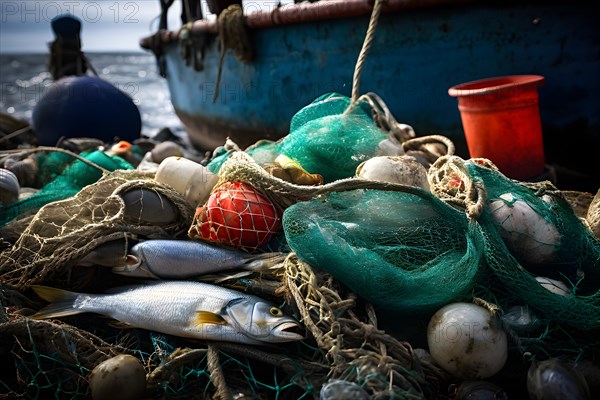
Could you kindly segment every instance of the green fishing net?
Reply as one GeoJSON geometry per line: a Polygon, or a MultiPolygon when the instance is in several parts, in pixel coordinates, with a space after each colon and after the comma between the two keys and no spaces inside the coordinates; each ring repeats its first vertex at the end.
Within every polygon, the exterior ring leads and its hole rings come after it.
{"type": "Polygon", "coordinates": [[[283,399],[317,399],[321,386],[329,379],[341,379],[357,383],[372,395],[372,399],[442,399],[447,376],[429,360],[419,358],[408,343],[395,338],[377,328],[377,318],[371,308],[325,275],[314,271],[305,263],[290,255],[281,269],[226,282],[225,286],[246,291],[277,302],[289,313],[304,321],[307,329],[305,341],[261,346],[180,338],[140,329],[123,329],[96,315],[85,314],[66,317],[58,321],[40,321],[23,317],[41,306],[32,297],[27,299],[14,289],[0,285],[0,301],[8,306],[8,314],[0,320],[0,351],[7,356],[0,359],[0,368],[7,366],[0,378],[0,398],[61,398],[82,399],[89,398],[90,391],[87,380],[92,369],[101,362],[117,354],[131,354],[141,361],[147,372],[145,398],[187,399],[192,398],[283,399]]]}
{"type": "MultiPolygon", "coordinates": [[[[151,174],[135,170],[118,170],[106,174],[96,182],[86,186],[73,196],[59,201],[54,201],[40,208],[22,231],[14,244],[0,253],[0,283],[26,287],[32,284],[41,284],[71,288],[81,284],[79,275],[74,271],[80,271],[83,275],[94,274],[94,269],[86,266],[77,268],[77,262],[91,251],[112,240],[126,241],[141,238],[170,238],[185,233],[192,221],[193,209],[181,195],[170,187],[156,182],[151,174]],[[132,203],[125,200],[130,193],[154,194],[155,201],[143,202],[141,208],[134,206],[140,202],[132,203]],[[144,212],[144,207],[152,210],[144,212]]],[[[122,245],[120,250],[114,249],[103,251],[122,254],[126,245],[122,245]]]]}
{"type": "Polygon", "coordinates": [[[447,303],[469,297],[479,273],[480,262],[483,255],[483,241],[473,224],[469,224],[465,214],[444,203],[428,192],[415,188],[406,187],[406,191],[356,190],[345,192],[333,192],[326,196],[291,206],[283,214],[283,227],[289,244],[299,257],[315,267],[330,273],[354,291],[379,308],[399,314],[425,314],[433,312],[447,303]]]}
{"type": "MultiPolygon", "coordinates": [[[[79,160],[72,161],[72,156],[61,154],[60,156],[46,157],[40,159],[44,161],[38,166],[45,176],[52,174],[59,174],[55,178],[45,185],[36,193],[15,203],[0,207],[0,227],[21,216],[32,214],[46,204],[73,196],[79,192],[82,188],[97,181],[102,175],[102,171],[79,160]]],[[[132,170],[133,166],[118,156],[111,156],[101,151],[94,151],[81,155],[86,159],[109,171],[119,170],[117,169],[132,170]]]]}
{"type": "Polygon", "coordinates": [[[484,238],[485,248],[484,256],[488,267],[492,270],[505,301],[511,298],[513,302],[526,305],[536,312],[544,320],[570,327],[573,331],[600,331],[600,242],[575,214],[567,202],[561,197],[559,192],[545,189],[534,190],[509,179],[496,170],[468,162],[463,165],[471,179],[482,182],[487,192],[486,205],[478,219],[479,228],[484,238]],[[565,283],[566,293],[562,295],[551,292],[538,283],[535,277],[548,277],[565,283]],[[535,230],[523,229],[525,221],[518,225],[510,223],[510,219],[518,218],[522,212],[527,212],[526,217],[533,218],[535,230]],[[509,208],[508,213],[498,209],[504,205],[509,208]],[[518,208],[517,201],[524,204],[529,208],[518,208]],[[536,243],[533,247],[526,243],[536,243]]]}
{"type": "MultiPolygon", "coordinates": [[[[0,368],[7,373],[0,375],[0,398],[89,398],[88,376],[91,370],[102,361],[116,354],[131,354],[140,359],[146,370],[147,398],[210,398],[285,399],[318,398],[320,388],[329,379],[339,379],[358,384],[376,399],[444,399],[446,375],[428,359],[417,357],[410,344],[379,329],[376,316],[371,307],[330,276],[315,270],[291,253],[282,266],[240,277],[232,276],[218,284],[253,294],[272,302],[304,324],[306,340],[298,342],[261,346],[184,339],[137,329],[123,329],[94,314],[75,315],[54,321],[31,320],[25,317],[44,305],[30,290],[31,283],[67,288],[90,287],[96,292],[103,292],[132,278],[117,277],[106,268],[74,265],[83,255],[110,240],[125,236],[133,238],[176,238],[183,227],[190,225],[193,211],[182,196],[139,171],[115,171],[83,189],[74,197],[47,205],[42,208],[14,246],[0,253],[0,302],[6,306],[6,315],[0,315],[0,355],[0,368]],[[177,205],[180,212],[170,225],[131,220],[120,194],[139,189],[151,190],[177,205]]],[[[316,197],[321,190],[332,190],[339,183],[310,187],[299,187],[272,177],[246,153],[233,153],[222,174],[271,190],[281,205],[316,197]]],[[[343,185],[375,185],[366,181],[353,179],[343,185]]],[[[386,183],[376,183],[378,187],[388,187],[386,183]]]]}
{"type": "Polygon", "coordinates": [[[549,186],[534,190],[508,178],[494,169],[467,162],[465,166],[469,175],[474,179],[482,181],[487,193],[487,203],[490,216],[500,235],[505,241],[510,252],[522,266],[538,275],[570,281],[578,294],[592,294],[600,288],[600,245],[597,239],[575,214],[572,208],[556,189],[549,186]]]}
{"type": "Polygon", "coordinates": [[[290,248],[302,259],[319,270],[329,273],[376,307],[383,316],[392,316],[406,322],[415,316],[426,320],[436,309],[448,303],[478,297],[498,306],[507,313],[517,307],[534,321],[515,337],[523,350],[557,356],[568,353],[576,357],[600,358],[598,334],[600,330],[600,242],[574,213],[571,207],[556,188],[544,189],[547,184],[529,185],[506,178],[489,162],[471,160],[465,161],[457,157],[443,157],[430,168],[429,176],[433,194],[414,188],[387,190],[363,189],[326,193],[288,207],[283,214],[283,227],[290,248]],[[536,280],[542,277],[561,280],[567,291],[561,295],[551,291],[536,280]]]}
{"type": "MultiPolygon", "coordinates": [[[[296,113],[291,121],[289,134],[277,142],[262,140],[245,151],[261,165],[272,162],[278,154],[283,154],[296,161],[309,172],[321,174],[326,182],[332,182],[336,180],[354,176],[357,166],[362,162],[375,155],[380,142],[389,137],[378,127],[371,117],[372,111],[367,102],[360,100],[352,106],[349,98],[336,93],[330,93],[320,97],[296,113]]],[[[207,167],[216,174],[230,153],[224,153],[213,159],[207,167]]]]}
{"type": "MultiPolygon", "coordinates": [[[[80,285],[72,263],[108,235],[131,234],[135,237],[176,237],[190,222],[192,211],[180,195],[136,171],[115,171],[83,189],[75,197],[44,206],[15,246],[0,253],[0,355],[0,398],[89,398],[88,373],[100,362],[121,352],[140,358],[147,372],[147,398],[317,398],[320,387],[331,378],[358,384],[376,399],[447,399],[450,378],[432,362],[418,356],[413,340],[381,330],[377,323],[390,320],[420,330],[419,323],[446,303],[478,297],[500,307],[505,316],[513,314],[513,306],[530,313],[534,323],[520,325],[511,334],[512,355],[516,349],[520,366],[526,351],[545,358],[563,356],[600,361],[600,295],[597,281],[599,245],[553,187],[531,186],[508,179],[490,167],[446,155],[429,169],[431,193],[416,187],[350,178],[318,186],[299,186],[273,177],[245,152],[231,152],[220,172],[220,179],[246,182],[265,192],[283,211],[283,230],[292,252],[281,267],[225,280],[218,284],[252,293],[274,302],[302,322],[306,329],[305,341],[265,347],[188,340],[141,330],[123,330],[94,315],[71,316],[59,321],[35,321],[24,317],[41,307],[29,289],[29,284],[80,285]],[[132,225],[120,194],[133,189],[151,190],[172,201],[180,212],[169,227],[139,220],[132,225]],[[497,216],[520,200],[537,213],[536,228],[550,222],[552,227],[541,233],[558,231],[558,240],[541,241],[542,263],[529,259],[532,247],[514,246],[533,235],[527,230],[510,243],[513,227],[497,216]],[[569,296],[556,295],[537,283],[540,273],[565,281],[570,289],[569,296]]],[[[115,285],[114,276],[99,269],[91,275],[93,285],[100,291],[115,285]]]]}
{"type": "MultiPolygon", "coordinates": [[[[58,151],[52,152],[43,152],[35,155],[37,166],[35,187],[42,187],[56,178],[72,163],[75,161],[72,155],[58,151]]],[[[81,155],[85,157],[85,153],[81,155]]]]}
{"type": "Polygon", "coordinates": [[[520,354],[530,354],[535,358],[568,357],[575,359],[600,360],[600,283],[597,278],[600,265],[600,242],[575,214],[573,209],[565,199],[563,193],[548,182],[530,183],[511,180],[500,173],[495,166],[485,159],[463,160],[457,157],[442,157],[430,168],[429,175],[432,191],[447,202],[462,207],[475,224],[484,241],[483,264],[487,273],[474,289],[474,294],[500,307],[505,325],[512,334],[512,342],[520,354]],[[561,282],[561,286],[539,284],[539,278],[549,278],[561,282]]]}

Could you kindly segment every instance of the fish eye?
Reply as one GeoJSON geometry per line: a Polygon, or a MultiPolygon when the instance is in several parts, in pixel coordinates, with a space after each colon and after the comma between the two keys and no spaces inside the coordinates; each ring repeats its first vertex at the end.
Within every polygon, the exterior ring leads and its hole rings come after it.
{"type": "Polygon", "coordinates": [[[279,308],[275,307],[271,307],[269,311],[270,314],[275,317],[280,317],[284,314],[283,313],[279,308]]]}

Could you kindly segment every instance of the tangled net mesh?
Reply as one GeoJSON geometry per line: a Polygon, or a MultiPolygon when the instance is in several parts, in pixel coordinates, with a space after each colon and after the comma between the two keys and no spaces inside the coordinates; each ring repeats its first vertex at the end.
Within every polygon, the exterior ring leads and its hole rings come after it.
{"type": "MultiPolygon", "coordinates": [[[[222,285],[255,294],[281,305],[285,312],[298,318],[307,329],[305,340],[273,347],[259,347],[233,343],[193,341],[138,329],[125,330],[93,315],[70,316],[60,321],[35,321],[26,317],[42,306],[28,288],[34,283],[70,288],[78,287],[83,279],[76,272],[77,261],[97,246],[113,239],[168,238],[185,237],[194,212],[181,196],[169,187],[154,182],[148,175],[133,171],[116,171],[84,189],[74,198],[47,205],[36,214],[13,247],[0,253],[0,350],[1,358],[0,398],[89,398],[88,374],[97,364],[117,354],[130,354],[140,358],[146,369],[146,395],[151,397],[184,398],[194,396],[222,399],[318,398],[320,388],[330,380],[340,379],[356,383],[376,399],[447,398],[448,384],[452,378],[408,343],[398,339],[379,328],[375,309],[332,275],[314,268],[292,252],[279,268],[225,280],[222,285]],[[128,216],[121,194],[133,189],[147,189],[159,194],[176,206],[178,217],[169,224],[155,224],[128,216]]],[[[484,205],[487,193],[483,180],[474,174],[459,159],[445,160],[432,169],[432,189],[440,199],[467,213],[470,231],[477,228],[485,244],[481,263],[485,273],[477,273],[472,294],[507,310],[514,304],[525,304],[539,313],[543,328],[541,332],[527,335],[513,333],[513,341],[521,353],[530,352],[547,357],[563,354],[598,359],[598,293],[559,299],[543,289],[532,291],[532,276],[510,254],[487,218],[484,205]]],[[[219,180],[246,182],[261,191],[280,209],[330,193],[360,189],[410,193],[416,189],[402,185],[353,179],[346,179],[319,186],[298,186],[271,176],[243,152],[233,152],[222,168],[219,180]]],[[[115,285],[119,278],[111,276],[94,286],[98,291],[115,285]]],[[[97,270],[91,281],[103,274],[97,270]]]]}
{"type": "Polygon", "coordinates": [[[38,321],[19,316],[11,316],[10,320],[0,323],[1,350],[3,354],[0,398],[10,399],[19,398],[81,398],[87,392],[87,376],[96,364],[127,350],[110,344],[102,339],[88,332],[66,324],[47,321],[38,321]]]}
{"type": "MultiPolygon", "coordinates": [[[[0,396],[4,398],[22,397],[27,398],[86,398],[89,394],[87,377],[96,364],[118,354],[131,354],[141,359],[147,371],[147,395],[174,398],[188,398],[191,394],[220,399],[237,398],[317,398],[320,387],[329,379],[343,379],[358,383],[377,399],[444,398],[440,394],[446,378],[442,371],[427,360],[419,358],[408,343],[400,341],[378,329],[375,315],[370,305],[362,303],[327,274],[317,273],[291,253],[280,268],[256,277],[262,288],[279,286],[269,297],[285,303],[284,307],[299,316],[308,329],[308,339],[280,348],[263,348],[239,344],[194,342],[141,330],[125,333],[89,316],[74,316],[59,322],[31,320],[20,314],[28,312],[20,307],[10,305],[8,315],[0,325],[3,350],[16,368],[14,373],[3,375],[0,396]]],[[[2,291],[4,303],[15,303],[14,295],[10,289],[2,291]]],[[[232,287],[239,286],[240,282],[229,282],[232,287]]]]}
{"type": "Polygon", "coordinates": [[[320,349],[326,350],[325,356],[330,366],[327,376],[330,379],[340,379],[357,383],[367,389],[374,399],[408,398],[443,398],[441,388],[447,376],[437,367],[425,360],[419,359],[410,344],[396,339],[377,328],[377,317],[372,307],[368,303],[358,307],[359,302],[355,295],[341,296],[344,291],[331,276],[324,274],[317,275],[308,264],[300,260],[292,253],[285,263],[285,282],[290,300],[298,309],[304,324],[314,337],[320,349]]]}
{"type": "MultiPolygon", "coordinates": [[[[0,301],[3,307],[0,316],[1,362],[0,398],[87,398],[90,394],[88,375],[97,364],[118,354],[132,354],[141,360],[147,372],[147,395],[155,397],[188,398],[192,394],[208,398],[318,398],[320,387],[330,379],[345,379],[359,384],[376,398],[436,398],[444,386],[445,374],[429,361],[418,357],[409,344],[398,340],[378,329],[374,310],[329,275],[316,272],[292,253],[279,268],[225,281],[223,285],[248,291],[279,304],[289,313],[301,319],[307,328],[307,338],[300,342],[265,348],[232,343],[193,341],[138,329],[124,330],[108,321],[89,314],[66,317],[58,321],[33,321],[26,317],[43,305],[30,290],[30,285],[41,284],[71,289],[91,286],[100,291],[115,285],[119,277],[100,279],[105,272],[98,270],[83,279],[76,262],[98,246],[114,239],[169,238],[184,237],[193,219],[193,209],[172,188],[154,182],[147,174],[134,171],[115,171],[79,192],[75,197],[46,205],[31,219],[14,245],[0,254],[0,301]],[[158,225],[128,216],[121,194],[136,189],[151,190],[176,206],[179,215],[172,223],[158,225]]],[[[326,187],[305,188],[271,177],[253,163],[236,169],[232,160],[231,168],[238,171],[225,173],[222,178],[247,182],[272,195],[278,205],[282,206],[345,186],[333,183],[326,187]]],[[[348,180],[347,187],[363,187],[365,183],[348,180]]],[[[242,153],[234,155],[233,160],[245,157],[242,153]]],[[[370,183],[377,186],[389,184],[370,183]]]]}
{"type": "Polygon", "coordinates": [[[148,173],[120,170],[107,175],[95,184],[87,186],[72,198],[51,203],[45,206],[34,216],[13,246],[0,254],[0,279],[5,284],[21,287],[33,284],[50,284],[57,283],[62,287],[70,280],[68,276],[76,262],[102,243],[121,238],[132,239],[138,236],[150,238],[172,237],[185,232],[193,216],[193,209],[178,192],[171,188],[153,181],[148,173]],[[148,223],[137,217],[125,214],[126,206],[121,194],[137,189],[153,191],[164,201],[172,203],[179,214],[172,222],[159,225],[148,223]]]}
{"type": "MultiPolygon", "coordinates": [[[[519,351],[541,358],[562,357],[566,355],[574,359],[586,359],[598,361],[600,357],[600,280],[600,243],[579,217],[586,213],[580,209],[582,201],[589,205],[588,196],[579,196],[569,192],[564,194],[549,182],[527,183],[511,180],[502,175],[490,161],[485,159],[472,159],[466,162],[458,157],[441,157],[429,171],[431,190],[440,198],[463,209],[477,228],[483,238],[485,267],[491,273],[475,287],[474,294],[496,305],[505,313],[516,306],[531,310],[537,319],[539,329],[520,334],[509,331],[519,351]],[[495,227],[496,223],[485,205],[487,200],[507,192],[518,194],[561,233],[561,239],[556,248],[556,264],[565,271],[576,268],[581,277],[578,282],[569,282],[566,271],[560,275],[570,283],[574,292],[567,296],[554,294],[539,284],[531,266],[512,255],[495,227]]],[[[548,261],[544,267],[548,272],[554,266],[548,261]]]]}

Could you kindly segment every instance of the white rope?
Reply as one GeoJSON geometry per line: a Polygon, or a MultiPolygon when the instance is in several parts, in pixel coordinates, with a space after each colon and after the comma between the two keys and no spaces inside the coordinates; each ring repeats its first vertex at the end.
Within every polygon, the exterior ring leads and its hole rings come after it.
{"type": "Polygon", "coordinates": [[[375,0],[373,10],[370,19],[369,24],[363,45],[356,64],[353,78],[352,97],[352,103],[354,103],[358,100],[360,93],[359,95],[360,78],[365,61],[373,40],[379,17],[384,0],[375,0]]]}

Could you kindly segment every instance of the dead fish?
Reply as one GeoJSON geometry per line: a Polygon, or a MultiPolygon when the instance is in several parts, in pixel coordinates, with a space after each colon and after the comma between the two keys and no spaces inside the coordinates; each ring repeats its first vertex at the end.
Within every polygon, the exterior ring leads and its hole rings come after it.
{"type": "Polygon", "coordinates": [[[179,281],[162,281],[153,283],[115,288],[108,294],[96,294],[78,293],[42,286],[31,286],[41,298],[52,303],[30,317],[34,319],[54,318],[89,312],[108,316],[130,326],[182,337],[206,340],[226,341],[249,344],[276,343],[301,340],[304,336],[299,333],[300,324],[280,309],[258,297],[218,286],[199,282],[179,281]]]}
{"type": "Polygon", "coordinates": [[[215,246],[201,241],[158,239],[144,241],[133,246],[128,257],[127,265],[117,265],[111,270],[117,274],[134,277],[176,279],[195,277],[206,274],[236,269],[242,269],[254,271],[263,270],[282,262],[287,254],[277,252],[271,253],[251,254],[236,250],[215,246]]]}
{"type": "Polygon", "coordinates": [[[590,400],[590,396],[589,389],[585,380],[578,372],[566,364],[557,359],[550,359],[539,362],[533,362],[530,367],[527,376],[527,389],[531,400],[560,400],[564,399],[575,400],[590,400]]]}

